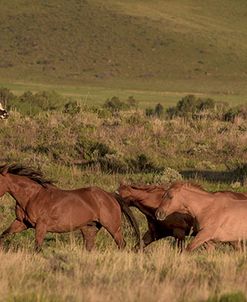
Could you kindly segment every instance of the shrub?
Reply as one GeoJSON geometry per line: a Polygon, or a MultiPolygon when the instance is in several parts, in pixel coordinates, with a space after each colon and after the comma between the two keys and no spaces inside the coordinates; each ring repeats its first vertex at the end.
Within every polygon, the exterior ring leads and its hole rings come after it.
{"type": "Polygon", "coordinates": [[[238,106],[231,108],[225,113],[224,118],[225,121],[229,121],[234,122],[236,118],[240,118],[247,119],[247,105],[240,105],[242,106],[238,106]]]}
{"type": "Polygon", "coordinates": [[[149,117],[154,116],[154,109],[152,108],[146,108],[145,113],[146,116],[149,117]]]}
{"type": "Polygon", "coordinates": [[[126,102],[127,104],[130,108],[134,108],[137,109],[138,107],[138,102],[133,96],[129,96],[129,97],[126,102]]]}
{"type": "Polygon", "coordinates": [[[9,89],[5,88],[0,88],[0,101],[4,107],[7,107],[5,108],[9,109],[9,101],[15,99],[16,97],[9,89]]]}
{"type": "Polygon", "coordinates": [[[102,171],[110,173],[125,173],[129,171],[128,163],[125,161],[123,157],[118,154],[114,153],[116,154],[107,154],[99,159],[99,163],[102,171]]]}
{"type": "Polygon", "coordinates": [[[121,100],[117,97],[116,96],[112,97],[109,101],[109,99],[104,103],[103,107],[106,108],[112,112],[119,112],[121,110],[128,109],[129,107],[125,102],[119,101],[121,100]]]}
{"type": "Polygon", "coordinates": [[[53,111],[62,108],[65,102],[65,99],[61,96],[55,92],[51,91],[51,92],[47,91],[39,92],[35,94],[29,91],[25,91],[20,97],[11,98],[8,102],[8,108],[12,109],[13,110],[14,109],[25,115],[29,115],[32,116],[44,111],[53,111]]]}
{"type": "Polygon", "coordinates": [[[79,104],[75,101],[70,101],[64,105],[63,113],[68,113],[66,114],[74,115],[80,112],[81,108],[79,104]]]}
{"type": "Polygon", "coordinates": [[[76,147],[77,154],[84,160],[86,164],[91,164],[89,165],[95,164],[98,162],[107,155],[110,155],[115,153],[115,151],[110,149],[111,148],[104,143],[92,140],[90,138],[86,137],[81,137],[76,144],[75,149],[76,147]]]}
{"type": "Polygon", "coordinates": [[[197,98],[193,95],[188,95],[179,100],[176,106],[168,108],[166,112],[169,118],[179,117],[192,118],[200,118],[205,115],[206,112],[206,117],[210,111],[214,111],[216,107],[215,101],[213,99],[207,98],[205,99],[197,98]]]}
{"type": "Polygon", "coordinates": [[[146,108],[145,112],[146,116],[150,117],[154,116],[155,117],[161,118],[164,114],[164,107],[159,103],[153,108],[146,108]]]}
{"type": "Polygon", "coordinates": [[[182,176],[179,172],[174,169],[167,167],[169,168],[165,168],[163,172],[160,175],[160,177],[159,182],[162,183],[171,183],[175,181],[179,181],[182,180],[182,176]]]}
{"type": "Polygon", "coordinates": [[[164,107],[159,103],[155,106],[154,113],[155,115],[160,118],[161,117],[163,116],[164,112],[164,107]]]}
{"type": "Polygon", "coordinates": [[[140,153],[134,158],[128,160],[128,162],[130,169],[134,172],[153,172],[158,170],[158,169],[152,159],[147,155],[143,153],[140,153]]]}

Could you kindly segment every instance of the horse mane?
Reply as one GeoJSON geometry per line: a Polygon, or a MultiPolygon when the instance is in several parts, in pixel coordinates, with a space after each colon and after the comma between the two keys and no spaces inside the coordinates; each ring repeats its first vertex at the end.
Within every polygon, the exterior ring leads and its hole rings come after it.
{"type": "Polygon", "coordinates": [[[47,185],[54,185],[54,181],[44,178],[43,173],[40,171],[34,170],[33,168],[22,166],[24,165],[18,164],[12,164],[10,165],[6,164],[1,166],[0,167],[0,174],[7,170],[7,173],[13,174],[14,175],[23,176],[27,177],[40,185],[44,187],[47,187],[47,185]]]}

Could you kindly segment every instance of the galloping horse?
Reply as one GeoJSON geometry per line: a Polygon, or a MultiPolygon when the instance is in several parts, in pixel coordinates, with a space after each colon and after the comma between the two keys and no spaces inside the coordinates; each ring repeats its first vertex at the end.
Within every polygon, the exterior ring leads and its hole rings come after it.
{"type": "Polygon", "coordinates": [[[199,226],[199,229],[197,234],[193,241],[188,245],[187,250],[192,251],[203,244],[213,242],[229,242],[236,245],[236,243],[247,239],[247,194],[229,192],[219,192],[211,193],[204,190],[199,186],[188,183],[178,183],[173,184],[166,193],[162,202],[156,212],[156,218],[159,220],[163,220],[170,215],[175,212],[192,215],[196,220],[199,226]]]}
{"type": "Polygon", "coordinates": [[[0,119],[7,119],[9,115],[8,113],[3,107],[0,101],[0,119]]]}
{"type": "Polygon", "coordinates": [[[136,234],[139,238],[139,230],[134,217],[129,209],[125,206],[120,204],[114,196],[114,194],[108,193],[97,187],[82,188],[74,190],[63,190],[58,188],[50,181],[45,179],[41,173],[29,168],[18,165],[5,165],[0,167],[0,198],[7,192],[15,199],[16,203],[15,211],[16,213],[16,218],[11,224],[0,236],[0,245],[7,235],[20,232],[29,228],[35,228],[35,244],[36,250],[40,249],[46,233],[51,232],[61,233],[76,230],[80,230],[84,238],[86,249],[91,250],[94,246],[96,234],[102,226],[110,233],[119,248],[123,248],[126,245],[122,235],[121,226],[121,208],[135,229],[136,234]]]}
{"type": "Polygon", "coordinates": [[[120,185],[117,191],[124,201],[126,205],[135,207],[139,209],[146,217],[148,225],[148,231],[144,234],[143,238],[143,247],[145,247],[154,241],[170,236],[175,237],[178,241],[178,247],[182,248],[185,236],[189,234],[191,230],[194,226],[194,220],[191,215],[185,214],[175,213],[167,217],[165,221],[160,221],[156,219],[155,214],[156,211],[162,201],[162,199],[166,192],[165,186],[158,186],[152,185],[142,186],[120,185]]]}

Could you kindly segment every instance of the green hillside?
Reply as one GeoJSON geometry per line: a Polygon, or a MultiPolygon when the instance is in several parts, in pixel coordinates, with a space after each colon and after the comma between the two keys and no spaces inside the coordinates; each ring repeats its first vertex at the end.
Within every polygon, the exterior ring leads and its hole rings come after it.
{"type": "Polygon", "coordinates": [[[151,0],[50,0],[0,0],[0,33],[1,37],[0,50],[0,83],[46,83],[60,85],[92,85],[108,87],[119,87],[133,89],[144,89],[179,92],[201,92],[210,94],[247,95],[247,88],[245,84],[247,79],[247,2],[243,0],[232,1],[228,0],[151,0]]]}

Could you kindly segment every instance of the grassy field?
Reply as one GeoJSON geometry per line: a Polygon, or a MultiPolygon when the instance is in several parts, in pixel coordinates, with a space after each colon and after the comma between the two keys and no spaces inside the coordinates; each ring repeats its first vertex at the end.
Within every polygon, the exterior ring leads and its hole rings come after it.
{"type": "Polygon", "coordinates": [[[211,98],[217,101],[227,102],[231,105],[247,104],[247,94],[241,93],[234,94],[223,93],[199,92],[192,90],[186,89],[183,91],[169,90],[172,87],[167,87],[168,90],[162,90],[162,87],[152,91],[153,87],[148,88],[144,86],[142,89],[138,88],[133,89],[127,88],[122,88],[118,87],[114,88],[106,86],[81,85],[75,86],[71,85],[47,84],[42,84],[23,82],[0,82],[0,87],[5,87],[9,89],[17,95],[21,95],[26,91],[39,92],[44,91],[55,91],[64,96],[72,98],[83,104],[94,105],[102,105],[106,100],[115,96],[119,97],[123,101],[128,99],[128,97],[133,96],[139,103],[142,108],[146,108],[154,105],[160,103],[166,108],[175,105],[184,95],[192,94],[202,98],[211,98]]]}
{"type": "MultiPolygon", "coordinates": [[[[247,103],[247,5],[246,0],[171,0],[45,0],[41,1],[21,0],[0,0],[0,7],[0,87],[7,87],[17,96],[7,102],[11,112],[8,120],[0,120],[0,164],[15,162],[41,169],[47,177],[56,180],[59,187],[69,189],[97,185],[108,191],[115,191],[121,182],[149,184],[171,181],[178,177],[186,180],[198,182],[210,191],[222,190],[247,191],[247,144],[246,107],[242,106],[236,118],[226,120],[224,114],[238,112],[234,106],[247,103]],[[166,112],[161,116],[147,114],[146,109],[161,103],[165,109],[175,104],[189,93],[204,99],[211,98],[217,101],[228,102],[230,107],[214,108],[204,112],[210,114],[197,118],[186,115],[170,119],[166,112]],[[138,107],[115,111],[101,105],[114,96],[125,102],[131,95],[138,103],[138,107]],[[25,91],[40,92],[38,97],[28,93],[25,100],[19,98],[25,91]],[[76,111],[65,112],[65,103],[70,101],[76,111]],[[59,94],[46,93],[42,91],[55,91],[59,94]]],[[[34,230],[29,230],[6,239],[0,254],[0,301],[17,302],[75,301],[96,302],[134,301],[153,302],[171,301],[186,302],[247,302],[247,251],[237,252],[227,245],[219,245],[213,253],[207,254],[205,250],[198,250],[191,254],[177,252],[172,238],[153,243],[142,253],[135,253],[131,250],[136,241],[124,217],[123,231],[127,244],[127,250],[120,252],[107,232],[102,229],[97,238],[97,249],[91,253],[84,251],[81,233],[59,234],[47,234],[41,254],[34,253],[34,230]]],[[[14,218],[15,201],[7,195],[0,199],[0,231],[5,230],[14,218]]],[[[143,215],[134,209],[142,235],[147,229],[147,224],[143,215]]]]}
{"type": "Polygon", "coordinates": [[[53,0],[48,2],[31,2],[27,0],[2,0],[0,4],[0,26],[2,42],[0,46],[1,63],[0,68],[0,83],[21,91],[30,86],[34,89],[39,89],[40,85],[33,85],[33,83],[42,83],[46,87],[52,84],[52,88],[71,95],[82,96],[87,100],[100,102],[107,97],[115,95],[120,96],[131,93],[145,103],[153,101],[173,102],[180,94],[198,93],[236,102],[246,102],[247,91],[246,84],[247,75],[246,71],[247,25],[246,16],[247,6],[245,1],[239,0],[234,2],[221,0],[208,2],[191,0],[161,1],[118,1],[108,0],[76,1],[53,0]]]}

